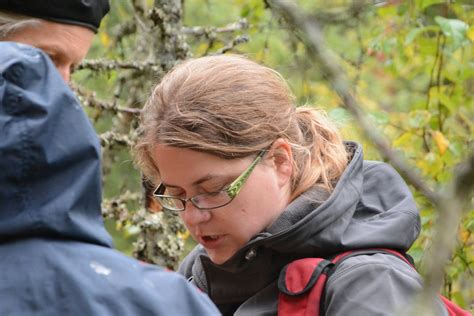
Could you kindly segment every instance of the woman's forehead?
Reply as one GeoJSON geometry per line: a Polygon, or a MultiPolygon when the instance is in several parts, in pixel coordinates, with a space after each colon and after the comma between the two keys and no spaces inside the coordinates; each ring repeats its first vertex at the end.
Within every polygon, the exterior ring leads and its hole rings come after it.
{"type": "Polygon", "coordinates": [[[159,144],[154,146],[153,151],[153,160],[159,172],[162,182],[174,185],[176,181],[181,182],[185,182],[191,184],[207,181],[214,178],[225,177],[231,173],[241,168],[241,165],[245,165],[246,159],[234,159],[230,160],[221,158],[215,155],[185,148],[180,148],[159,144]]]}

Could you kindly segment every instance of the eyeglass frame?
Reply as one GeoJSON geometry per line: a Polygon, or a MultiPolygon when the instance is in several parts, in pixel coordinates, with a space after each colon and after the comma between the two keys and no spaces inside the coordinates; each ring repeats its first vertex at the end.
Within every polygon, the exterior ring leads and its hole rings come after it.
{"type": "Polygon", "coordinates": [[[186,199],[174,196],[168,195],[163,194],[166,188],[161,182],[152,194],[155,199],[163,208],[173,212],[181,212],[185,211],[187,202],[190,201],[197,209],[202,210],[211,210],[219,208],[227,205],[231,203],[236,197],[240,192],[243,186],[259,162],[268,150],[264,149],[259,152],[257,156],[253,161],[230,185],[223,189],[215,192],[204,193],[200,193],[186,199]],[[203,208],[196,205],[193,199],[199,196],[206,195],[214,194],[221,192],[225,192],[230,197],[229,201],[219,206],[203,208]],[[159,198],[169,198],[176,199],[181,201],[183,205],[183,209],[170,209],[162,204],[159,198]]]}

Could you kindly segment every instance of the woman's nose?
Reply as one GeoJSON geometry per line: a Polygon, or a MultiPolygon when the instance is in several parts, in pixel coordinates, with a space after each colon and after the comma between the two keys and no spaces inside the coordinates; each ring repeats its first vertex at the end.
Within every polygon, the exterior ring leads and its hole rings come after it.
{"type": "Polygon", "coordinates": [[[192,201],[188,201],[186,204],[185,210],[180,213],[182,219],[186,225],[187,226],[194,226],[204,222],[206,222],[210,220],[212,216],[211,212],[207,210],[201,210],[199,209],[190,202],[192,201]]]}

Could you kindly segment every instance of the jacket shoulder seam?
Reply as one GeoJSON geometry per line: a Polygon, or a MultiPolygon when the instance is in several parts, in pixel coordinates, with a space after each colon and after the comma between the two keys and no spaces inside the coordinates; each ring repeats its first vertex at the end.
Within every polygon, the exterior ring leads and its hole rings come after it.
{"type": "MultiPolygon", "coordinates": [[[[412,277],[405,273],[400,269],[395,266],[394,264],[382,262],[376,262],[373,260],[369,260],[361,262],[354,264],[349,264],[352,258],[348,258],[345,262],[341,264],[340,269],[334,272],[328,280],[328,285],[330,281],[332,284],[348,273],[352,273],[356,270],[360,270],[369,266],[372,267],[376,266],[383,267],[387,269],[399,271],[409,277],[412,277]]],[[[395,260],[399,260],[401,263],[405,265],[411,270],[415,273],[417,273],[415,269],[411,267],[406,263],[401,261],[399,258],[393,257],[395,260]]],[[[387,257],[392,255],[386,255],[387,257]]],[[[363,256],[362,254],[359,258],[363,256]]],[[[364,256],[368,257],[367,255],[364,256]]],[[[413,279],[416,280],[416,278],[413,279]]]]}

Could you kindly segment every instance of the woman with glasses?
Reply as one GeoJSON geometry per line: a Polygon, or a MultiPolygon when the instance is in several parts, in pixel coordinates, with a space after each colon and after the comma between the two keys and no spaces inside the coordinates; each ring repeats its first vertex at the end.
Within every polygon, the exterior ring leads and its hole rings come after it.
{"type": "MultiPolygon", "coordinates": [[[[224,55],[187,60],[170,71],[155,88],[142,112],[141,133],[136,149],[137,161],[147,177],[156,184],[155,197],[165,211],[179,215],[193,237],[199,244],[185,259],[179,269],[189,280],[209,295],[224,315],[276,315],[278,310],[278,277],[284,266],[297,259],[311,257],[330,257],[348,250],[372,248],[387,248],[405,252],[418,236],[420,228],[418,212],[410,191],[395,170],[385,163],[364,161],[361,146],[353,142],[343,142],[336,128],[321,112],[309,107],[297,107],[284,79],[275,71],[240,56],[224,55]]],[[[321,306],[327,315],[392,315],[396,309],[407,304],[422,287],[421,278],[414,269],[397,257],[386,253],[374,253],[352,257],[342,262],[328,281],[321,306]]]]}

